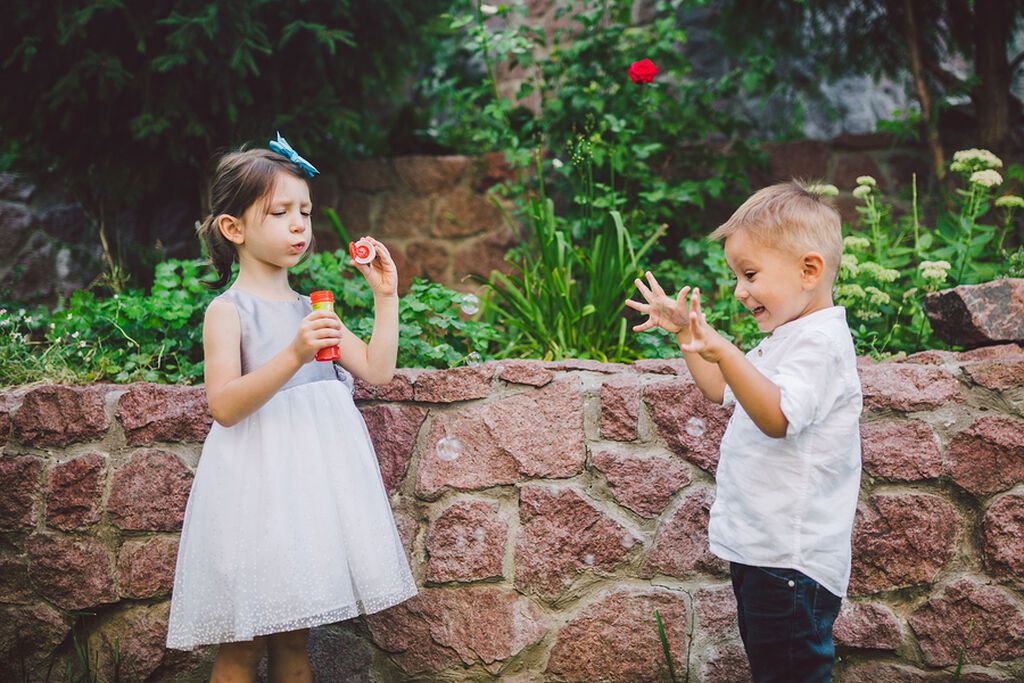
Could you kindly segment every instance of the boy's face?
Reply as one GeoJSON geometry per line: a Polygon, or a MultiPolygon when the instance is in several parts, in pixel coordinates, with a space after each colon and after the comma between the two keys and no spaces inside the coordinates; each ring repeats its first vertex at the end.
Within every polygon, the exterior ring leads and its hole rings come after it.
{"type": "Polygon", "coordinates": [[[741,230],[726,238],[724,248],[727,262],[737,279],[734,294],[753,315],[761,332],[771,332],[780,326],[820,308],[815,295],[817,280],[811,281],[806,277],[803,255],[793,254],[768,247],[752,238],[741,230]]]}

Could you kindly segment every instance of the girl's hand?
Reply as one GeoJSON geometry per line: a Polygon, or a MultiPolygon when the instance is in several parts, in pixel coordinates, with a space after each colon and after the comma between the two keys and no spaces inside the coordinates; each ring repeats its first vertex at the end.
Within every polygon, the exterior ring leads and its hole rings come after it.
{"type": "Polygon", "coordinates": [[[379,241],[370,237],[361,238],[372,244],[376,252],[376,258],[368,264],[360,264],[350,259],[350,265],[354,265],[364,276],[375,296],[397,296],[398,282],[397,268],[387,248],[379,241]]]}
{"type": "Polygon", "coordinates": [[[731,344],[708,324],[705,316],[700,309],[700,294],[699,289],[695,289],[690,300],[689,324],[691,337],[691,342],[680,344],[680,349],[684,352],[696,352],[706,361],[717,364],[731,344]]]}
{"type": "Polygon", "coordinates": [[[649,270],[646,275],[650,287],[646,286],[639,278],[635,279],[635,284],[647,303],[642,303],[631,300],[625,302],[626,306],[649,316],[647,320],[631,328],[636,332],[642,332],[655,327],[659,327],[671,333],[677,333],[689,325],[689,317],[686,304],[686,296],[691,287],[685,287],[680,290],[676,298],[669,297],[649,270]]]}
{"type": "Polygon", "coordinates": [[[296,358],[303,364],[310,361],[315,354],[322,348],[339,345],[342,339],[341,322],[337,315],[331,311],[318,310],[307,315],[300,323],[299,329],[291,343],[290,347],[296,358]]]}

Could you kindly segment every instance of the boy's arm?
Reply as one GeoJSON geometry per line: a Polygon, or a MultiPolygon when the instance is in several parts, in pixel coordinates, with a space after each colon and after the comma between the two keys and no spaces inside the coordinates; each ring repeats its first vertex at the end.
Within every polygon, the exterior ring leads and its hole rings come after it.
{"type": "Polygon", "coordinates": [[[726,341],[728,346],[717,365],[736,398],[751,419],[763,433],[772,438],[784,438],[787,432],[788,421],[781,409],[781,393],[779,387],[755,367],[740,349],[726,341]]]}
{"type": "MultiPolygon", "coordinates": [[[[702,394],[708,399],[722,405],[724,398],[725,380],[722,372],[718,364],[706,361],[697,353],[683,351],[683,356],[689,370],[702,394]]],[[[675,336],[680,349],[685,345],[690,344],[692,340],[689,328],[685,328],[678,331],[675,336]]]]}
{"type": "Polygon", "coordinates": [[[725,383],[731,388],[737,400],[761,431],[771,438],[783,438],[786,434],[789,422],[781,410],[781,393],[779,387],[757,369],[739,348],[729,342],[707,324],[705,317],[700,310],[700,291],[695,289],[690,302],[689,326],[691,342],[679,344],[690,367],[690,355],[697,355],[702,360],[717,367],[725,383]]]}

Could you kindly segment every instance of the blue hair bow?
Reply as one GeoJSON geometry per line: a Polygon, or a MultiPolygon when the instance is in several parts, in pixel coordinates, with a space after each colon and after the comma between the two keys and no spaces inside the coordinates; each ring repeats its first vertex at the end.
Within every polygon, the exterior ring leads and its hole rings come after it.
{"type": "Polygon", "coordinates": [[[277,140],[271,140],[268,147],[273,151],[284,156],[294,163],[301,167],[311,178],[320,173],[312,164],[298,154],[281,135],[280,132],[277,132],[277,140]]]}

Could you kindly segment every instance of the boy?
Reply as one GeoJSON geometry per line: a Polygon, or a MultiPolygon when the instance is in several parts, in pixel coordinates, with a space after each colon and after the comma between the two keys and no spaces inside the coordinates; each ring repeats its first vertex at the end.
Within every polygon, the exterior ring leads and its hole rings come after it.
{"type": "Polygon", "coordinates": [[[737,403],[721,443],[721,455],[716,475],[717,493],[710,515],[709,540],[712,552],[729,562],[741,633],[754,681],[830,681],[834,657],[832,627],[848,585],[851,560],[850,540],[860,481],[859,418],[863,403],[854,348],[843,308],[833,305],[832,290],[843,249],[839,214],[803,184],[790,182],[763,188],[747,200],[710,238],[723,241],[727,262],[737,279],[734,293],[768,335],[746,355],[710,327],[700,307],[700,293],[684,287],[675,299],[667,295],[650,272],[635,282],[647,303],[629,301],[628,306],[650,316],[635,331],[659,327],[675,333],[688,367],[704,396],[717,403],[737,403]]]}

